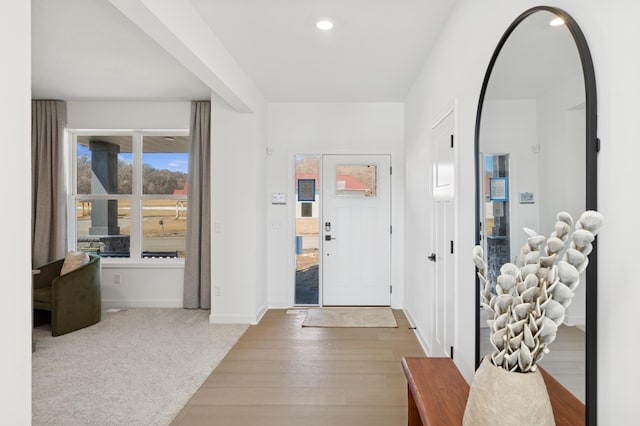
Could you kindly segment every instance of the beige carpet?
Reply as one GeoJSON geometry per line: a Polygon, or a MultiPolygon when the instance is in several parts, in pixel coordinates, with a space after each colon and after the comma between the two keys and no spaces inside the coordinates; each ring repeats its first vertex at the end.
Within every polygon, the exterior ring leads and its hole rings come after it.
{"type": "Polygon", "coordinates": [[[302,325],[304,327],[347,327],[396,328],[397,324],[391,308],[310,308],[302,325]]]}
{"type": "Polygon", "coordinates": [[[213,325],[208,322],[209,310],[158,309],[132,309],[115,313],[103,312],[102,323],[58,337],[51,337],[50,327],[47,325],[35,328],[36,351],[33,355],[33,425],[95,426],[106,425],[168,425],[247,329],[247,325],[213,325]]]}

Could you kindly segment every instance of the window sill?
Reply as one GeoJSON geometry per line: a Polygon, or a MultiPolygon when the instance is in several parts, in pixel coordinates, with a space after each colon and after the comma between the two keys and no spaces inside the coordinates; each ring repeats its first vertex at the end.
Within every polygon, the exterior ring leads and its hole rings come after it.
{"type": "Polygon", "coordinates": [[[127,259],[107,258],[102,258],[102,267],[105,269],[184,269],[184,259],[133,259],[125,258],[127,259]]]}

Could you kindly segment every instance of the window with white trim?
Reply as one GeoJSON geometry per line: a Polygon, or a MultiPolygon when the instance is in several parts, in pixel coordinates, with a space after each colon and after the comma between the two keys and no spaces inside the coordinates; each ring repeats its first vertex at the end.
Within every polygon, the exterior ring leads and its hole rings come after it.
{"type": "Polygon", "coordinates": [[[187,209],[188,131],[70,131],[70,184],[68,193],[69,229],[69,246],[77,250],[96,253],[105,258],[123,258],[132,260],[151,259],[184,258],[187,209]]]}

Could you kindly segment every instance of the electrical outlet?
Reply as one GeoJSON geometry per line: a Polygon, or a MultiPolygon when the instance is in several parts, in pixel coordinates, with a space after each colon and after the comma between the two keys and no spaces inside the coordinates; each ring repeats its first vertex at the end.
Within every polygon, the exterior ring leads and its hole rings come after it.
{"type": "Polygon", "coordinates": [[[214,295],[217,296],[221,296],[221,287],[219,286],[214,286],[214,295]]]}
{"type": "Polygon", "coordinates": [[[116,284],[120,284],[121,282],[121,275],[119,274],[114,274],[113,277],[113,283],[116,284]]]}

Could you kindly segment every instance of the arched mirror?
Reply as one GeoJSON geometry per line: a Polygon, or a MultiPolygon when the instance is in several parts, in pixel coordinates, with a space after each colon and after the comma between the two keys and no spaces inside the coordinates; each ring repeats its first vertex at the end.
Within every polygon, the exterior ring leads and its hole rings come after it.
{"type": "MultiPolygon", "coordinates": [[[[558,211],[567,211],[577,219],[582,211],[597,208],[597,181],[596,90],[593,66],[587,43],[577,23],[564,11],[549,7],[537,7],[526,11],[513,22],[497,45],[485,76],[477,113],[475,150],[477,173],[476,213],[477,219],[477,244],[484,247],[490,282],[494,282],[501,264],[513,261],[526,241],[527,236],[522,229],[526,226],[546,236],[553,232],[558,211]]],[[[585,424],[596,425],[596,338],[597,250],[594,246],[590,261],[555,341],[540,365],[585,404],[585,424]]],[[[490,350],[489,331],[480,304],[479,283],[476,287],[476,367],[490,350]]]]}

